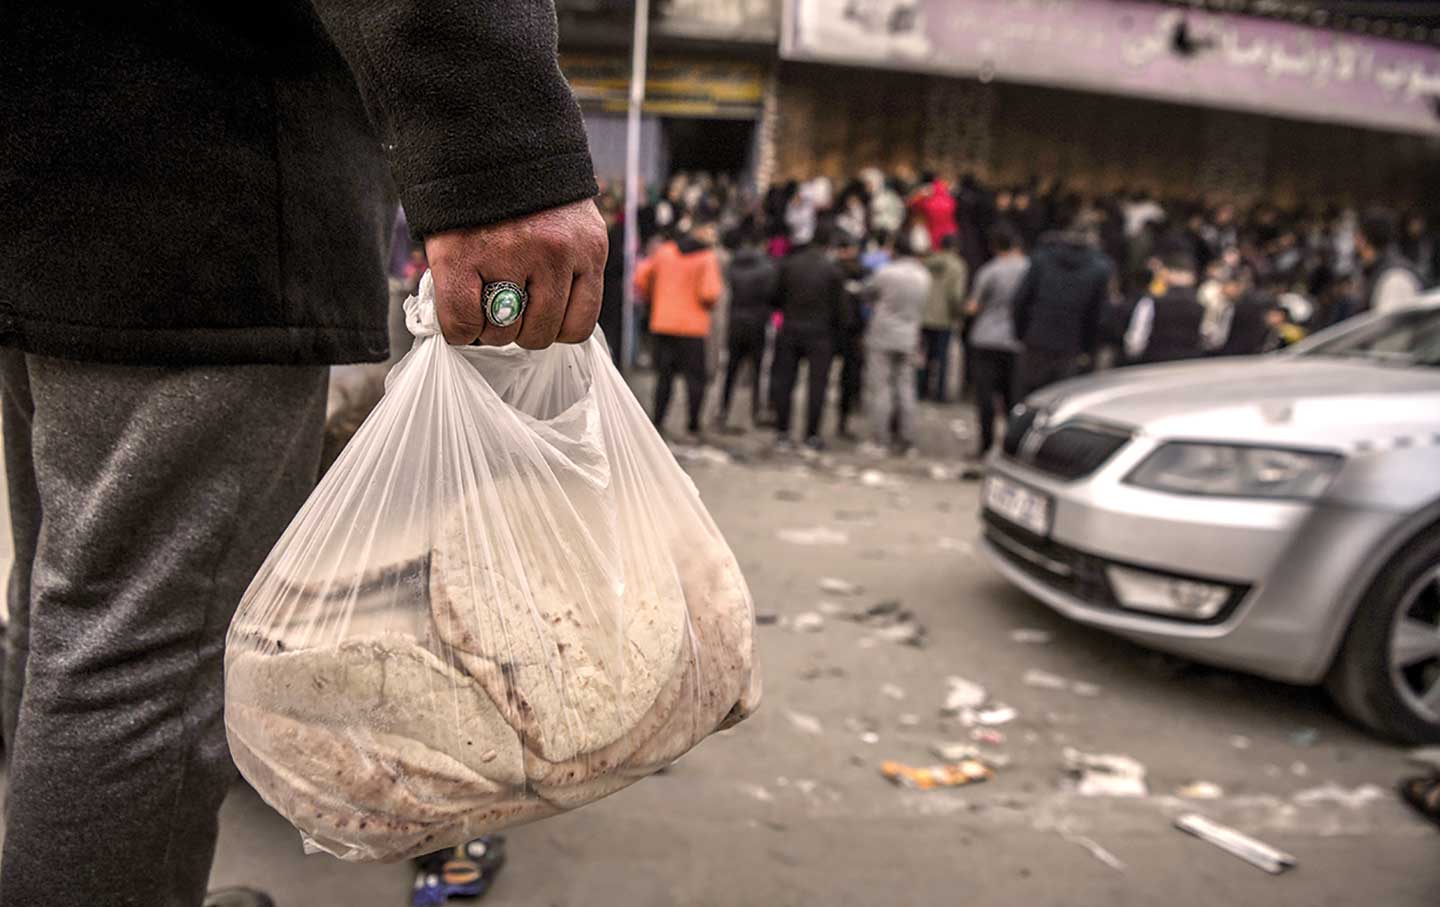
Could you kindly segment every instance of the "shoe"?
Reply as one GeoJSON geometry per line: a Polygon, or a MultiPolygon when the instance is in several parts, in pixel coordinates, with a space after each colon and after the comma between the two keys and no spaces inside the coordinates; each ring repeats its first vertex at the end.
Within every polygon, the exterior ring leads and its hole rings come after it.
{"type": "Polygon", "coordinates": [[[818,452],[822,451],[826,449],[826,443],[819,435],[811,435],[805,439],[804,444],[807,448],[813,451],[818,452]]]}
{"type": "Polygon", "coordinates": [[[204,902],[204,907],[275,907],[275,903],[267,894],[254,889],[239,887],[218,889],[207,894],[204,902]]]}
{"type": "Polygon", "coordinates": [[[837,439],[843,442],[853,444],[857,443],[861,440],[857,435],[845,428],[841,428],[836,435],[837,439]]]}

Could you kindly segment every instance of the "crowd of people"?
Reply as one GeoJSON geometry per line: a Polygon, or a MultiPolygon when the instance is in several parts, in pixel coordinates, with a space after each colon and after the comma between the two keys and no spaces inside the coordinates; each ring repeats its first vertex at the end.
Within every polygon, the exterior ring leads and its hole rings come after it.
{"type": "MultiPolygon", "coordinates": [[[[1404,304],[1440,278],[1440,242],[1421,214],[1329,208],[1325,210],[1156,198],[1143,191],[1087,196],[1053,182],[991,188],[968,176],[954,185],[930,172],[911,179],[870,169],[840,186],[823,177],[751,193],[727,177],[677,174],[639,210],[642,257],[635,275],[641,344],[657,371],[653,418],[663,430],[677,377],[686,385],[688,435],[745,429],[731,420],[734,391],[743,376],[750,390],[750,424],[776,429],[778,447],[826,445],[824,414],[833,373],[839,380],[837,436],[877,455],[913,450],[917,400],[947,401],[953,384],[978,408],[980,457],[994,443],[996,422],[1018,399],[1047,384],[1100,367],[1266,352],[1361,312],[1404,304]],[[803,430],[794,437],[794,399],[803,363],[806,383],[803,430]],[[715,424],[702,425],[707,388],[720,375],[715,424]],[[959,381],[951,381],[951,361],[960,363],[959,381]]],[[[617,191],[606,188],[600,202],[613,231],[602,324],[613,348],[619,348],[622,213],[617,191]]]]}

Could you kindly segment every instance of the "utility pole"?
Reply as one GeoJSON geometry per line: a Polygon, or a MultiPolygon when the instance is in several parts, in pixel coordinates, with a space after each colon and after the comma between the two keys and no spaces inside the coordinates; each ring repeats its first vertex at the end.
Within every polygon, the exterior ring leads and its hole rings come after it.
{"type": "Polygon", "coordinates": [[[634,274],[639,251],[638,212],[640,205],[640,160],[641,118],[645,92],[648,41],[649,0],[636,0],[634,7],[632,67],[627,116],[626,171],[624,215],[624,275],[621,350],[621,369],[628,372],[634,363],[636,339],[634,274]]]}

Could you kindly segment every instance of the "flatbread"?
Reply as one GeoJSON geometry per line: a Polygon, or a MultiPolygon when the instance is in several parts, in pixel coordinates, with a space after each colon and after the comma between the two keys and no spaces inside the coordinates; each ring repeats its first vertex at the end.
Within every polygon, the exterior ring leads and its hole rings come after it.
{"type": "MultiPolygon", "coordinates": [[[[546,761],[563,762],[604,749],[629,736],[652,708],[669,680],[684,636],[687,614],[678,590],[627,594],[592,583],[581,591],[574,574],[549,575],[545,570],[533,570],[523,579],[486,564],[466,548],[463,514],[456,517],[431,554],[430,605],[437,637],[456,651],[456,659],[485,688],[502,715],[523,737],[527,747],[546,761]]],[[[513,531],[525,531],[512,521],[513,531]]]]}

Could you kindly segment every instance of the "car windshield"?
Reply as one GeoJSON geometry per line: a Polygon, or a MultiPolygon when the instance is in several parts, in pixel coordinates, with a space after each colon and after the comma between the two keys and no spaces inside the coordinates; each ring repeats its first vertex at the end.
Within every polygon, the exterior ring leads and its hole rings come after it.
{"type": "Polygon", "coordinates": [[[1323,336],[1298,351],[1298,355],[1336,357],[1362,359],[1388,365],[1433,367],[1440,366],[1440,307],[1432,308],[1407,309],[1376,317],[1327,337],[1323,336]]]}

